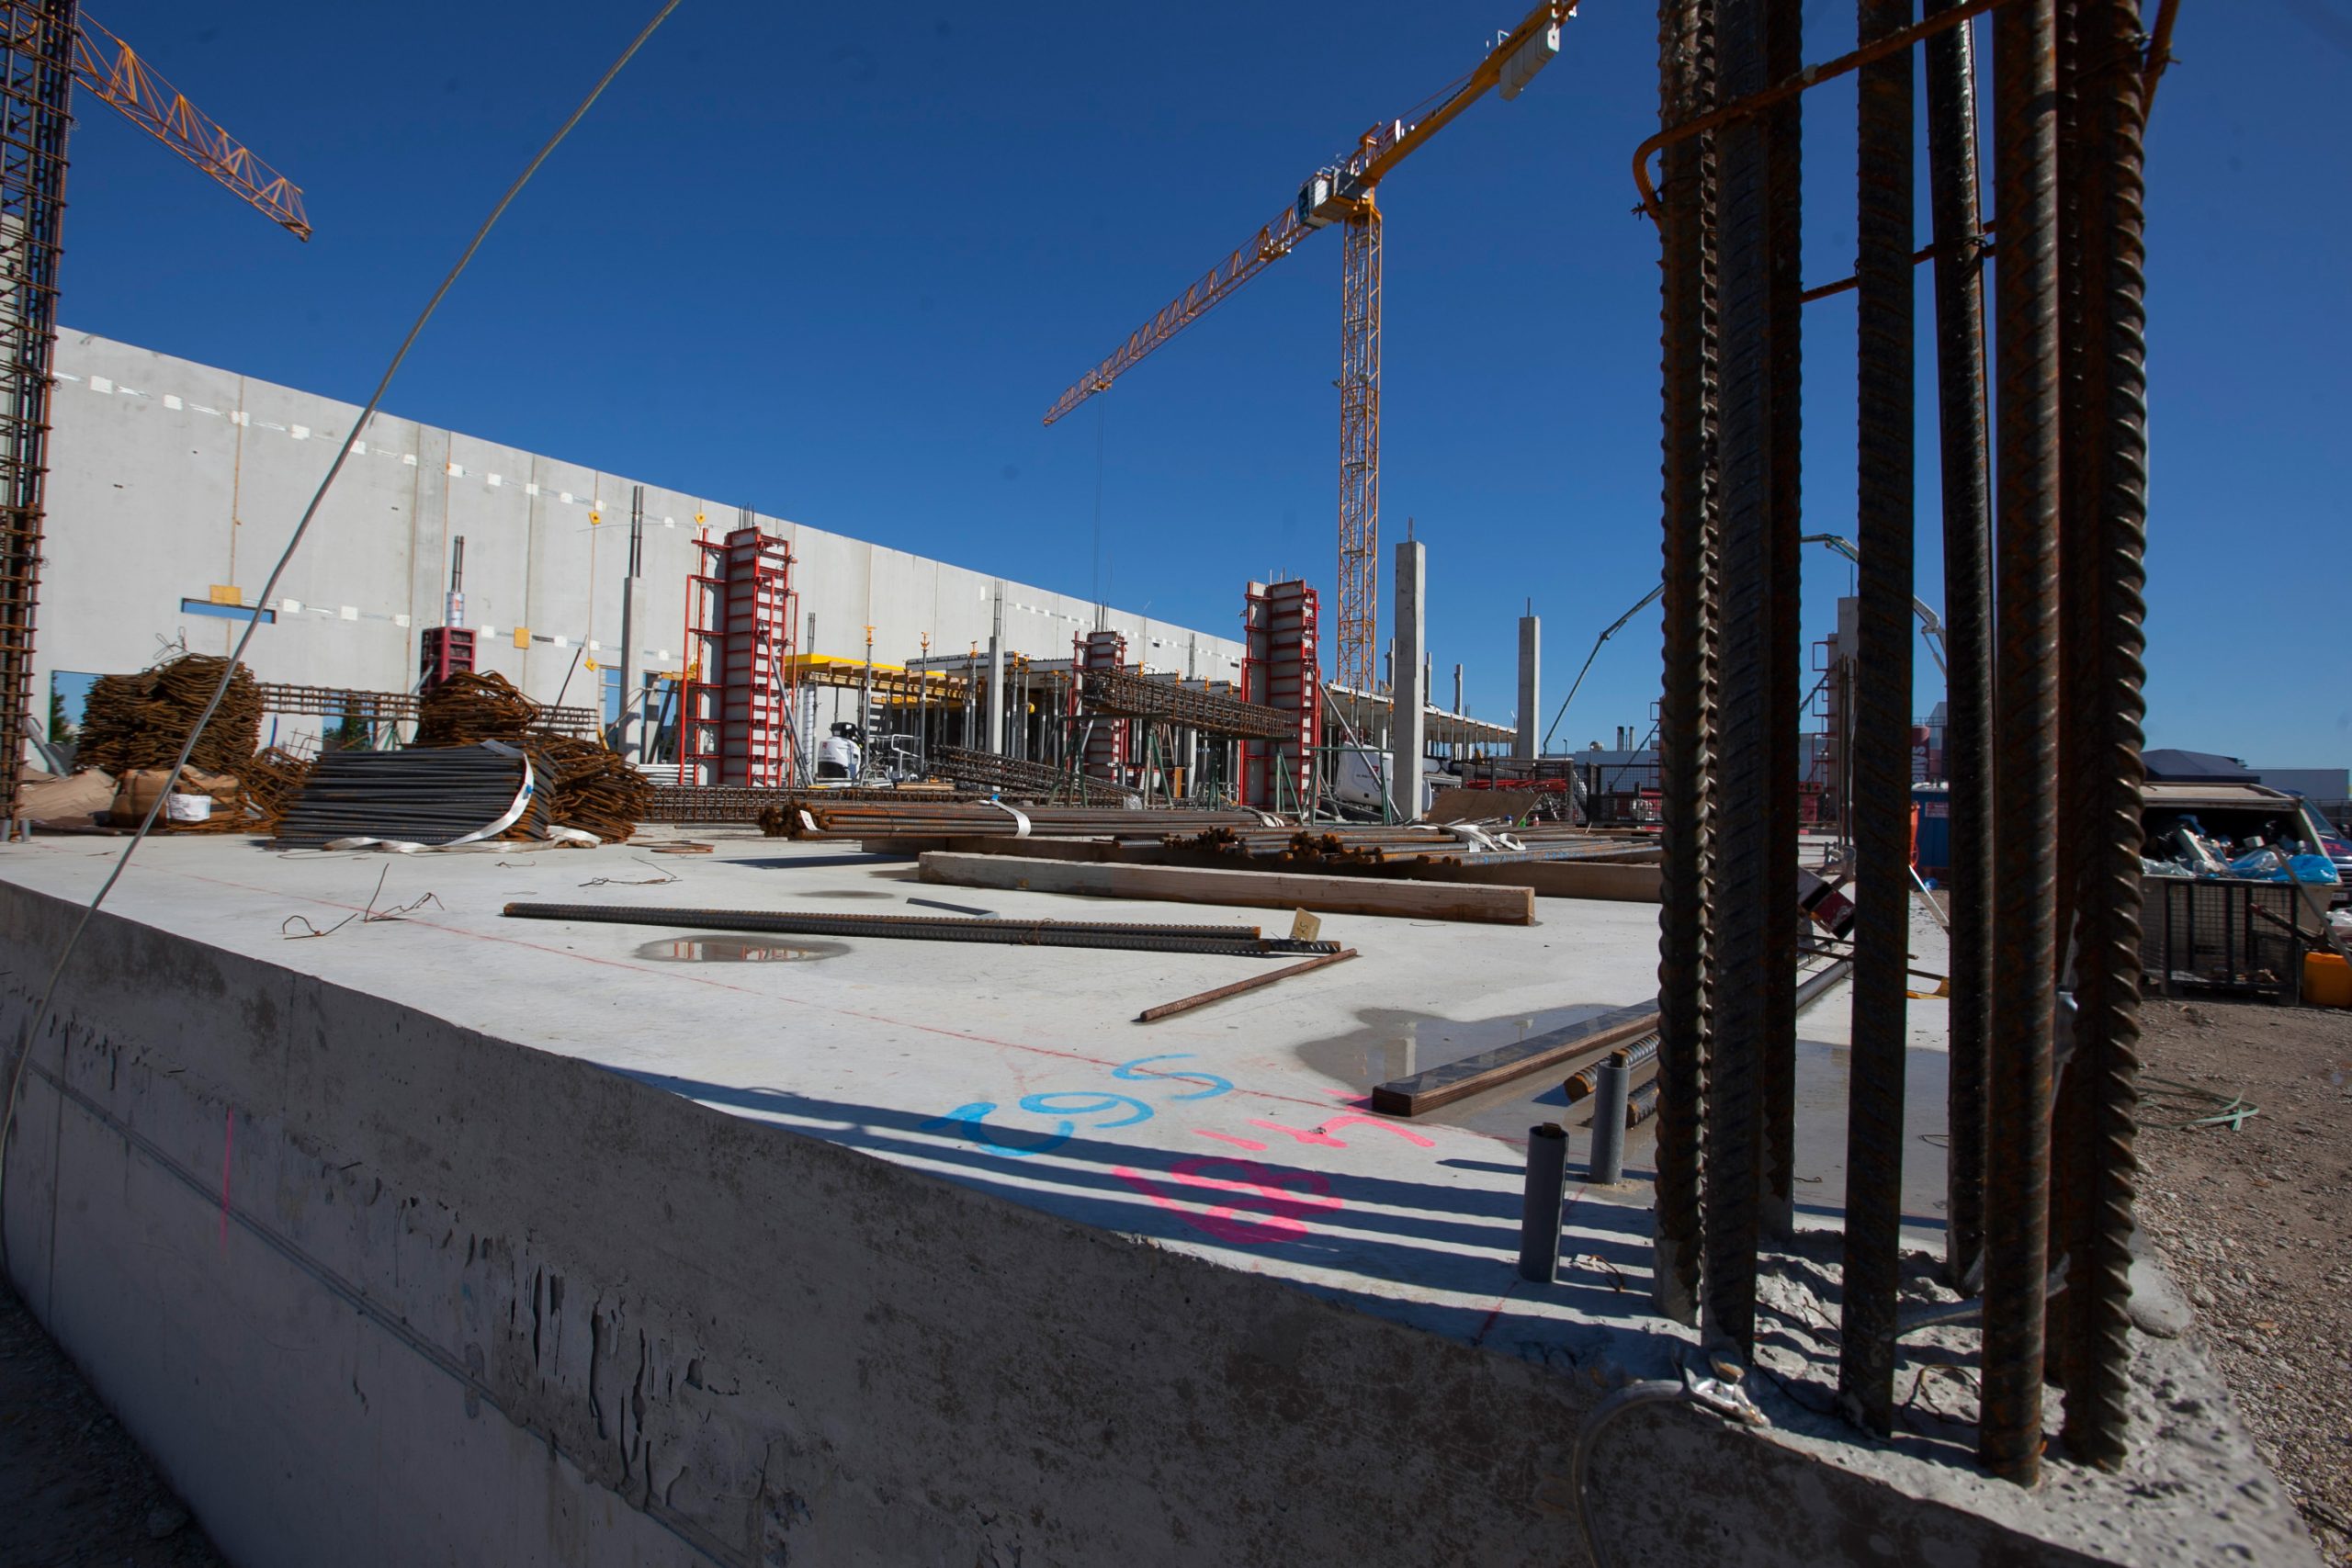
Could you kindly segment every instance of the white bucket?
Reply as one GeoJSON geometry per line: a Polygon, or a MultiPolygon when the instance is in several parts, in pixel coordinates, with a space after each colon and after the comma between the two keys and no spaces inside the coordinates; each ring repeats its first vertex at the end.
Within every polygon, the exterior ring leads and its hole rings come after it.
{"type": "Polygon", "coordinates": [[[209,819],[214,803],[209,795],[174,793],[166,797],[166,818],[174,822],[204,822],[209,819]]]}

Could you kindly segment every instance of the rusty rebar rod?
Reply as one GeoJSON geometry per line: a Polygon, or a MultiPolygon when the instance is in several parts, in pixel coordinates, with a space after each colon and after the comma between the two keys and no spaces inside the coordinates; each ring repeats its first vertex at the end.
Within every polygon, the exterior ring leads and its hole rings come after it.
{"type": "Polygon", "coordinates": [[[2097,370],[2100,438],[2095,504],[2086,528],[2090,558],[2075,565],[2095,581],[2081,692],[2093,709],[2084,727],[2090,798],[2085,814],[2089,831],[2078,870],[2075,1051],[2068,1070],[2081,1095],[2075,1165],[2084,1174],[2085,1210],[2069,1277],[2074,1325],[2064,1436],[2076,1457],[2110,1470],[2123,1461],[2127,1422],[2130,1242],[2133,1222],[2139,1024],[2143,671],[2147,486],[2143,140],[2149,78],[2139,67],[2137,5],[2132,0],[2083,0],[2079,20],[2081,110],[2087,136],[2086,232],[2096,265],[2085,276],[2098,336],[2088,347],[2097,370]]]}
{"type": "MultiPolygon", "coordinates": [[[[1660,1314],[1690,1325],[1697,1322],[1702,1247],[1701,1174],[1702,1111],[1709,1032],[1709,962],[1714,606],[1713,480],[1715,149],[1713,136],[1680,141],[1664,154],[1661,222],[1661,337],[1663,395],[1664,662],[1659,734],[1663,867],[1661,892],[1654,1304],[1660,1314]]],[[[1715,94],[1713,0],[1660,0],[1660,120],[1672,125],[1706,110],[1715,94]]]]}
{"type": "MultiPolygon", "coordinates": [[[[1711,983],[1713,1009],[1704,1133],[1705,1335],[1752,1355],[1760,1208],[1762,1061],[1769,1025],[1762,978],[1772,944],[1768,927],[1789,922],[1790,885],[1776,882],[1770,794],[1772,760],[1771,554],[1772,464],[1769,150],[1762,122],[1752,117],[1735,119],[1720,131],[1720,400],[1718,455],[1721,477],[1719,780],[1711,983]]],[[[1767,80],[1767,0],[1720,0],[1717,11],[1723,91],[1736,96],[1758,92],[1767,80]]]]}
{"type": "Polygon", "coordinates": [[[1996,291],[1998,402],[1998,626],[1996,811],[1997,836],[1995,900],[2000,949],[1992,986],[1990,1122],[2002,1129],[2004,1157],[1988,1169],[1980,1459],[1994,1474],[2029,1486],[2038,1478],[2041,1428],[2055,925],[2053,872],[2056,840],[2058,402],[2054,12],[2052,0],[2016,0],[1994,20],[1996,194],[2003,248],[1996,291]]]}
{"type": "Polygon", "coordinates": [[[1952,8],[1908,28],[1833,60],[1802,69],[1769,87],[1760,88],[1661,130],[1635,149],[1633,173],[1641,196],[1640,209],[1655,220],[1658,217],[1657,192],[1647,173],[1647,157],[1679,141],[1717,130],[1763,112],[1773,105],[1907,48],[1913,44],[1996,8],[2012,4],[2016,0],[1957,0],[1952,8]]]}
{"type": "MultiPolygon", "coordinates": [[[[1975,78],[1973,31],[1964,26],[1939,32],[1925,49],[1931,218],[1937,248],[1935,288],[1947,683],[1946,766],[1950,793],[1949,909],[1951,987],[1948,1113],[1946,1274],[1955,1288],[1969,1289],[1981,1258],[1985,1150],[1984,1083],[1989,979],[1993,963],[1991,522],[1975,78]]],[[[1927,0],[1930,16],[1950,8],[1954,0],[1927,0]]]]}
{"type": "MultiPolygon", "coordinates": [[[[1804,305],[1802,270],[1802,97],[1792,96],[1771,107],[1762,117],[1766,160],[1770,464],[1765,738],[1767,741],[1765,880],[1768,887],[1794,888],[1798,875],[1800,737],[1804,673],[1802,615],[1802,372],[1804,305]]],[[[1779,1240],[1795,1235],[1796,919],[1769,907],[1764,915],[1764,964],[1761,972],[1763,1032],[1759,1043],[1759,1230],[1779,1240]]],[[[1763,24],[1767,77],[1781,80],[1803,68],[1802,11],[1797,6],[1766,6],[1763,24]]]]}
{"type": "MultiPolygon", "coordinates": [[[[1851,1419],[1883,1436],[1892,1427],[1899,1266],[1910,875],[1909,845],[1914,454],[1912,58],[1905,51],[1863,67],[1858,94],[1858,406],[1859,665],[1855,737],[1857,892],[1840,1345],[1840,1401],[1851,1419]]],[[[1860,35],[1866,43],[1901,30],[1910,21],[1911,0],[1859,0],[1860,35]]]]}

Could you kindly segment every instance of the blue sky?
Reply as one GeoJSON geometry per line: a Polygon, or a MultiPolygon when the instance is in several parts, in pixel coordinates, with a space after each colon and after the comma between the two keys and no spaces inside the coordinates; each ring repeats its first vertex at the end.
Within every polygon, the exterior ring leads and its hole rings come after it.
{"type": "MultiPolygon", "coordinates": [[[[1211,630],[1237,625],[1242,581],[1272,571],[1333,579],[1340,241],[1319,234],[1067,422],[1040,427],[1052,398],[1287,201],[1302,175],[1469,68],[1521,7],[1404,5],[944,7],[767,6],[687,0],[510,215],[436,321],[389,399],[395,412],[1074,592],[1092,590],[1098,489],[1106,598],[1211,630]]],[[[1515,619],[1529,598],[1546,620],[1546,721],[1595,636],[1654,583],[1657,566],[1656,242],[1632,209],[1631,149],[1655,128],[1655,8],[1632,0],[1588,0],[1556,62],[1516,102],[1481,101],[1385,182],[1384,542],[1414,519],[1431,553],[1431,642],[1442,673],[1465,663],[1472,711],[1502,719],[1512,707],[1515,619]]],[[[2352,0],[2191,0],[2154,117],[2150,164],[2154,473],[2149,740],[2308,767],[2352,762],[2346,619],[2352,540],[2339,465],[2352,331],[2345,302],[2352,148],[2337,116],[2352,80],[2352,0]]],[[[304,190],[318,237],[302,246],[92,100],[74,135],[64,323],[354,401],[496,192],[651,9],[638,0],[381,7],[106,0],[95,15],[304,190]]],[[[1808,307],[1807,531],[1852,532],[1852,296],[1808,307]]],[[[1806,96],[1807,280],[1852,270],[1851,81],[1806,96]]],[[[1577,745],[1648,718],[1658,669],[1654,610],[1604,649],[1558,739],[1577,745]]],[[[1932,412],[1922,405],[1921,592],[1939,598],[1932,412]]],[[[1826,636],[1849,569],[1824,553],[1807,559],[1807,636],[1826,636]]],[[[1810,0],[1808,57],[1851,47],[1852,7],[1810,0]]]]}

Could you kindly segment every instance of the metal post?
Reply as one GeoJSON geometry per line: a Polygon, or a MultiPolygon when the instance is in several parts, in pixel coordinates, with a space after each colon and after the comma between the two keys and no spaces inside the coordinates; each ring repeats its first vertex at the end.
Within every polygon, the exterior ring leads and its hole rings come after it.
{"type": "Polygon", "coordinates": [[[1621,1050],[1611,1052],[1597,1071],[1591,1117],[1591,1139],[1586,1182],[1597,1185],[1612,1185],[1622,1180],[1626,1124],[1626,1110],[1631,1073],[1628,1052],[1621,1050]]]}
{"type": "Polygon", "coordinates": [[[1524,1179],[1521,1242],[1518,1270],[1521,1280],[1549,1284],[1556,1275],[1568,1139],[1563,1127],[1549,1122],[1530,1128],[1524,1179]]]}
{"type": "Polygon", "coordinates": [[[1002,755],[1005,750],[1004,739],[1005,717],[1003,623],[1004,585],[1001,579],[994,583],[991,631],[989,642],[989,680],[988,712],[991,716],[984,748],[989,753],[1002,755]]]}

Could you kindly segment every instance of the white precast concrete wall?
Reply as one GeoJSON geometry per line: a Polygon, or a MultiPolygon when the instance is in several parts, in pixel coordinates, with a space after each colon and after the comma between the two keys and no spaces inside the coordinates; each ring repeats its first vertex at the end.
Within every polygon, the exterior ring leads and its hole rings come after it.
{"type": "MultiPolygon", "coordinates": [[[[616,664],[633,479],[379,412],[366,431],[269,606],[277,618],[255,636],[248,660],[261,680],[375,690],[413,687],[421,629],[441,624],[452,536],[463,536],[467,622],[482,632],[479,667],[503,674],[536,698],[588,705],[601,687],[584,663],[616,664]],[[517,626],[535,636],[526,649],[513,646],[517,626]]],[[[352,425],[357,407],[89,334],[60,333],[35,703],[44,703],[51,672],[110,673],[141,669],[182,634],[193,651],[226,653],[242,623],[182,609],[223,584],[254,604],[278,549],[352,425]]],[[[987,647],[998,577],[649,483],[639,621],[645,670],[677,670],[684,659],[684,584],[698,525],[716,538],[751,520],[791,541],[803,651],[862,658],[870,624],[876,658],[892,663],[916,657],[926,635],[933,654],[987,647]]],[[[1238,641],[1114,610],[1107,623],[1126,637],[1130,658],[1158,671],[1238,681],[1242,649],[1238,641]]],[[[1095,616],[1088,600],[1004,581],[1007,651],[1061,660],[1095,616]]]]}

